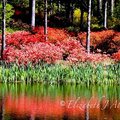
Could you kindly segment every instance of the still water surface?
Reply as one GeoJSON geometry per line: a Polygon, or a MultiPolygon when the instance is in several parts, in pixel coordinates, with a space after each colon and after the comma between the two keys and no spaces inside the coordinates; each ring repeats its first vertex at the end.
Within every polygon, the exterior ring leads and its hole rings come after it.
{"type": "Polygon", "coordinates": [[[16,84],[0,84],[0,120],[120,120],[120,86],[89,86],[89,87],[81,85],[76,85],[78,86],[72,85],[59,86],[55,85],[40,85],[36,84],[32,85],[16,84]]]}

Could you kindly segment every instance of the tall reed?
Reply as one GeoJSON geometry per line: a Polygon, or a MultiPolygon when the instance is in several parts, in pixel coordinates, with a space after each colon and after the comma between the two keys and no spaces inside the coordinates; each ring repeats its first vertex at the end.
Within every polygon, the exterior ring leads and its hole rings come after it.
{"type": "Polygon", "coordinates": [[[89,63],[81,63],[77,65],[68,65],[54,64],[56,65],[50,64],[38,64],[33,66],[31,63],[26,66],[23,65],[19,66],[15,64],[9,64],[1,63],[0,68],[0,81],[5,83],[10,82],[22,82],[27,83],[32,82],[54,84],[72,83],[79,84],[84,84],[84,83],[89,85],[90,84],[120,84],[120,63],[113,64],[105,66],[101,64],[95,65],[95,66],[89,63]]]}

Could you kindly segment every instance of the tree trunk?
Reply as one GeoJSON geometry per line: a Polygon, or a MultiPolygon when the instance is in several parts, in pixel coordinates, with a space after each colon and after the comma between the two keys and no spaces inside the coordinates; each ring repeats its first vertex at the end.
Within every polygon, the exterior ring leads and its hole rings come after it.
{"type": "Polygon", "coordinates": [[[90,36],[91,28],[90,30],[91,24],[91,0],[89,0],[88,14],[88,21],[87,19],[88,26],[87,35],[87,39],[86,43],[87,53],[90,54],[90,36]]]}
{"type": "Polygon", "coordinates": [[[114,10],[114,2],[116,1],[112,0],[111,1],[111,15],[113,18],[114,10]]]}
{"type": "Polygon", "coordinates": [[[101,1],[102,2],[101,0],[97,0],[97,6],[98,18],[102,17],[101,16],[102,5],[101,1]]]}
{"type": "Polygon", "coordinates": [[[69,17],[70,23],[73,24],[73,19],[74,9],[73,2],[71,2],[70,6],[69,17]]]}
{"type": "Polygon", "coordinates": [[[45,40],[47,40],[47,32],[48,34],[47,28],[48,24],[47,23],[47,0],[44,0],[44,30],[45,40]]]}
{"type": "Polygon", "coordinates": [[[2,0],[2,40],[1,53],[1,57],[3,60],[3,51],[5,50],[6,46],[6,37],[5,33],[6,29],[6,0],[2,0]]]}
{"type": "Polygon", "coordinates": [[[81,10],[80,23],[80,29],[83,30],[83,24],[84,12],[83,8],[82,6],[81,10]]]}
{"type": "Polygon", "coordinates": [[[61,1],[59,0],[58,3],[58,10],[60,13],[61,7],[61,1]]]}
{"type": "Polygon", "coordinates": [[[66,19],[69,19],[70,13],[70,5],[71,1],[67,2],[69,1],[65,1],[65,5],[66,15],[66,19]]]}
{"type": "Polygon", "coordinates": [[[31,22],[31,28],[34,29],[35,27],[35,0],[32,0],[32,14],[31,19],[32,17],[31,22]]]}
{"type": "Polygon", "coordinates": [[[29,23],[31,24],[32,19],[31,15],[32,17],[32,0],[29,0],[29,19],[30,19],[29,23]]]}
{"type": "Polygon", "coordinates": [[[53,13],[53,0],[50,0],[50,15],[54,14],[53,13]]]}
{"type": "Polygon", "coordinates": [[[105,5],[104,12],[104,28],[107,29],[107,8],[108,2],[109,1],[105,0],[104,7],[105,5]]]}
{"type": "Polygon", "coordinates": [[[102,10],[102,0],[99,0],[99,8],[101,12],[102,10]]]}

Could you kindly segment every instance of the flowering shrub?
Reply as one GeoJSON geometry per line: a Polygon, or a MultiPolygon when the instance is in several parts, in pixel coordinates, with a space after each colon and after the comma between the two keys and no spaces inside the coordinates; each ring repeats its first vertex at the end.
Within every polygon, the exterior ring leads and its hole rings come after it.
{"type": "MultiPolygon", "coordinates": [[[[63,30],[64,29],[60,29],[52,28],[48,27],[48,36],[47,34],[48,38],[48,41],[54,43],[56,43],[58,41],[62,41],[68,38],[68,36],[67,31],[63,30]]],[[[35,32],[40,35],[42,35],[40,37],[44,38],[45,37],[44,34],[44,27],[36,27],[34,31],[35,32]]]]}
{"type": "MultiPolygon", "coordinates": [[[[112,49],[118,49],[120,45],[120,33],[118,32],[116,32],[112,30],[106,30],[102,31],[96,32],[91,32],[91,46],[94,46],[94,49],[97,49],[98,48],[102,50],[103,51],[107,52],[112,49]]],[[[80,33],[79,32],[78,37],[83,45],[85,46],[86,44],[86,33],[84,32],[85,33],[80,33]]]]}
{"type": "Polygon", "coordinates": [[[72,62],[74,63],[79,62],[89,62],[100,63],[105,61],[109,58],[108,57],[107,55],[97,54],[89,54],[89,56],[86,52],[82,52],[78,49],[74,49],[70,55],[67,59],[72,62]]]}
{"type": "MultiPolygon", "coordinates": [[[[32,34],[29,32],[23,31],[19,31],[12,34],[7,34],[7,47],[5,51],[4,52],[4,59],[8,62],[16,62],[19,64],[26,64],[30,62],[34,63],[38,63],[39,61],[43,61],[49,63],[56,63],[56,61],[61,60],[65,60],[72,63],[89,61],[92,62],[100,62],[104,60],[106,60],[107,56],[99,54],[92,54],[88,55],[86,52],[85,48],[81,45],[81,43],[74,38],[69,36],[67,32],[63,30],[48,28],[48,39],[49,40],[45,41],[44,37],[44,31],[43,27],[37,27],[39,28],[35,28],[34,33],[36,34],[32,34]]],[[[101,32],[95,32],[91,34],[92,39],[96,40],[98,42],[101,42],[103,35],[102,35],[105,31],[101,32]],[[96,38],[96,34],[98,35],[96,38]]],[[[115,34],[112,32],[114,31],[109,31],[107,32],[112,34],[110,35],[106,35],[105,34],[104,39],[109,39],[111,35],[115,34]]],[[[119,33],[117,33],[115,42],[116,41],[120,42],[119,41],[119,33]]],[[[85,39],[84,37],[86,33],[81,33],[81,39],[85,39]]],[[[97,46],[97,43],[95,42],[93,42],[95,46],[95,43],[97,46]]]]}
{"type": "MultiPolygon", "coordinates": [[[[7,45],[10,45],[18,47],[22,44],[26,44],[31,43],[41,42],[45,41],[44,37],[45,39],[44,32],[44,28],[42,27],[37,27],[39,28],[36,27],[34,31],[35,33],[36,34],[32,34],[29,32],[23,31],[19,31],[12,34],[8,34],[7,37],[7,45]]],[[[48,29],[48,42],[54,43],[58,41],[62,41],[68,38],[68,35],[66,31],[64,30],[49,28],[48,29]]]]}
{"type": "Polygon", "coordinates": [[[85,50],[86,49],[82,46],[81,45],[79,42],[80,41],[75,40],[71,38],[72,39],[68,39],[62,42],[57,42],[56,45],[63,49],[64,53],[63,54],[63,59],[70,61],[69,57],[74,53],[74,55],[76,51],[76,54],[81,54],[81,56],[78,61],[72,61],[70,62],[75,62],[82,61],[83,58],[85,53],[86,53],[85,50]]]}
{"type": "Polygon", "coordinates": [[[20,64],[23,63],[21,64],[26,64],[30,62],[33,63],[38,63],[39,61],[43,61],[49,63],[53,63],[58,60],[61,60],[62,58],[62,56],[63,50],[53,44],[49,43],[50,44],[46,43],[43,43],[42,42],[38,43],[32,44],[20,46],[20,49],[16,49],[15,47],[11,46],[7,48],[4,52],[4,57],[7,61],[8,62],[16,62],[20,64]]]}
{"type": "Polygon", "coordinates": [[[115,61],[120,61],[120,50],[116,53],[115,53],[112,55],[113,59],[117,60],[115,61]]]}

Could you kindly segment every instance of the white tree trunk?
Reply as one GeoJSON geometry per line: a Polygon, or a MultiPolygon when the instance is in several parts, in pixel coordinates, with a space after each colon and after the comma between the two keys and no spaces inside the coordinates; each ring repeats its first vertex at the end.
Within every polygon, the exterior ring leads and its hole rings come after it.
{"type": "Polygon", "coordinates": [[[114,10],[114,2],[116,1],[112,0],[111,1],[111,15],[113,18],[114,10]]]}
{"type": "Polygon", "coordinates": [[[88,54],[90,54],[90,36],[91,28],[90,30],[91,24],[91,0],[89,0],[88,14],[88,22],[87,20],[88,24],[87,37],[86,47],[87,49],[88,54]]]}
{"type": "Polygon", "coordinates": [[[1,57],[3,60],[3,51],[5,50],[6,46],[6,33],[5,35],[6,27],[6,0],[2,0],[2,40],[1,53],[1,57]]]}
{"type": "Polygon", "coordinates": [[[45,4],[44,11],[44,30],[45,40],[47,40],[47,35],[48,33],[47,28],[48,24],[47,23],[47,0],[44,0],[44,6],[45,4]]]}
{"type": "Polygon", "coordinates": [[[32,0],[32,15],[31,18],[32,16],[31,22],[31,26],[33,30],[35,26],[35,0],[32,0]]]}
{"type": "Polygon", "coordinates": [[[102,0],[99,0],[99,5],[100,3],[99,7],[100,5],[100,11],[102,11],[102,0]]]}
{"type": "Polygon", "coordinates": [[[108,2],[109,1],[105,0],[105,8],[104,13],[105,11],[104,16],[104,28],[107,29],[107,10],[108,2]]]}

